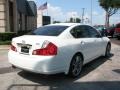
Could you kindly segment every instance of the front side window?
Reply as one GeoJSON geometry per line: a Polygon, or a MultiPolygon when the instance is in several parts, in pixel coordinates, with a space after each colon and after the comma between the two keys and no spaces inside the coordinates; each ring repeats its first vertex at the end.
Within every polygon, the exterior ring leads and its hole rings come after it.
{"type": "Polygon", "coordinates": [[[85,28],[84,26],[78,26],[74,28],[69,32],[71,33],[73,37],[78,38],[85,38],[89,37],[88,32],[85,28]]]}
{"type": "Polygon", "coordinates": [[[33,35],[37,35],[50,36],[57,36],[61,34],[64,30],[68,28],[68,26],[44,26],[42,27],[41,27],[35,30],[31,33],[29,33],[33,35]]]}
{"type": "Polygon", "coordinates": [[[93,27],[87,26],[86,27],[86,28],[89,32],[90,37],[92,38],[96,37],[100,37],[100,33],[95,29],[93,27]]]}

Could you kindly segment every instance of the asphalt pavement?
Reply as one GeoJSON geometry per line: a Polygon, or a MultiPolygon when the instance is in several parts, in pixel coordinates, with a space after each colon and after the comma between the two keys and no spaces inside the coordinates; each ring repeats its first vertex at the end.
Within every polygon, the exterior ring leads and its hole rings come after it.
{"type": "Polygon", "coordinates": [[[43,75],[26,72],[19,69],[13,69],[11,68],[11,64],[9,64],[7,57],[8,49],[0,49],[0,90],[120,90],[120,47],[118,43],[120,42],[120,41],[116,40],[117,39],[113,40],[112,38],[112,49],[110,57],[108,58],[101,57],[95,60],[84,66],[82,71],[80,77],[73,79],[68,77],[63,74],[49,75],[43,75]]]}

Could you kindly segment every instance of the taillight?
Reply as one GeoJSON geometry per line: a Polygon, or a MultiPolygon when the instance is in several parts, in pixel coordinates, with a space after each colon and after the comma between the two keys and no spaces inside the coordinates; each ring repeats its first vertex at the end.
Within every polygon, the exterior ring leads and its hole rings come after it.
{"type": "Polygon", "coordinates": [[[15,51],[16,53],[17,51],[17,50],[15,46],[11,44],[11,50],[15,51]]]}
{"type": "Polygon", "coordinates": [[[35,55],[41,55],[46,56],[57,55],[57,46],[50,42],[45,42],[42,47],[43,48],[34,50],[32,54],[35,55]]]}

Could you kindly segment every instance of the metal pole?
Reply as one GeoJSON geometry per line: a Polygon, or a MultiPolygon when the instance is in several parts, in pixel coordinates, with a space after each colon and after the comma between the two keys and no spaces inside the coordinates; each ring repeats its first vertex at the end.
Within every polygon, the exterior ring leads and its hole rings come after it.
{"type": "Polygon", "coordinates": [[[46,16],[48,16],[48,0],[46,0],[47,6],[46,12],[46,16]]]}
{"type": "Polygon", "coordinates": [[[82,8],[82,23],[84,23],[84,12],[85,8],[82,8]]]}
{"type": "Polygon", "coordinates": [[[92,24],[92,0],[91,1],[91,26],[92,24]]]}

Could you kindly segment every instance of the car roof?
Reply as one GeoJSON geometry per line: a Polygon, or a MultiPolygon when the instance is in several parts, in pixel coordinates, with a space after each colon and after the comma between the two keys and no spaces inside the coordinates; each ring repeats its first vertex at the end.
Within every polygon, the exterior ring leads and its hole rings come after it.
{"type": "Polygon", "coordinates": [[[54,25],[59,26],[57,25],[63,26],[67,26],[80,25],[87,25],[87,24],[75,23],[56,23],[54,24],[50,24],[46,26],[50,26],[52,25],[56,26],[54,25]]]}

